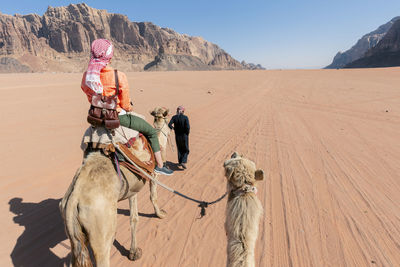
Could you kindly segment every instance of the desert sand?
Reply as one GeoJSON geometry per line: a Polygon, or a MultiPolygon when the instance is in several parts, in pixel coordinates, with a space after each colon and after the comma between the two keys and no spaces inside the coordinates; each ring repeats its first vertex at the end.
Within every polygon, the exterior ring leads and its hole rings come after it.
{"type": "MultiPolygon", "coordinates": [[[[188,170],[176,171],[174,176],[159,178],[163,183],[194,198],[212,201],[224,193],[226,188],[222,164],[235,150],[253,160],[266,174],[266,180],[258,184],[258,196],[264,207],[256,249],[256,264],[260,266],[400,266],[400,68],[383,69],[343,70],[244,71],[128,73],[135,110],[145,115],[149,122],[152,118],[148,112],[156,106],[169,107],[172,113],[179,104],[185,105],[191,123],[190,150],[188,170]]],[[[61,266],[69,261],[69,244],[58,209],[58,202],[65,192],[82,160],[82,152],[79,147],[82,133],[87,126],[86,118],[88,103],[80,88],[81,74],[0,74],[1,107],[0,194],[0,266],[61,266]]],[[[111,266],[224,266],[226,262],[226,239],[224,229],[226,199],[208,208],[206,216],[199,220],[199,209],[195,204],[158,187],[159,205],[169,213],[165,219],[154,218],[147,185],[139,195],[140,222],[137,234],[139,246],[143,249],[143,256],[138,262],[130,262],[126,256],[130,243],[128,201],[119,203],[118,228],[111,256],[111,266]]],[[[168,149],[169,162],[177,163],[176,150],[168,149]]]]}

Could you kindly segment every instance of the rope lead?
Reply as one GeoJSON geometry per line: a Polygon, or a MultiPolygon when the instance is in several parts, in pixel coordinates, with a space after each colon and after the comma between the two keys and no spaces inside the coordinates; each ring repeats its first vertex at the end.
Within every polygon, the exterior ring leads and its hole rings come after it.
{"type": "Polygon", "coordinates": [[[204,201],[202,202],[197,206],[201,208],[200,214],[200,218],[201,218],[206,215],[206,208],[208,207],[208,203],[204,201]]]}
{"type": "Polygon", "coordinates": [[[200,214],[201,218],[206,215],[206,208],[210,205],[214,204],[222,200],[227,194],[227,192],[224,194],[219,198],[214,201],[210,202],[201,201],[190,197],[183,194],[171,188],[170,188],[153,177],[151,176],[147,173],[134,162],[126,156],[124,152],[120,149],[118,144],[115,143],[113,139],[112,138],[114,147],[133,165],[148,178],[165,189],[169,191],[182,197],[197,203],[200,204],[197,206],[201,208],[200,214]]]}

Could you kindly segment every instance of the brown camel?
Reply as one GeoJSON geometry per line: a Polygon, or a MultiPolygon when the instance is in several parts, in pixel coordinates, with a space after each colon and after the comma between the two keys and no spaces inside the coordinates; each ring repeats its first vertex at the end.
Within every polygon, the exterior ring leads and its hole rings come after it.
{"type": "MultiPolygon", "coordinates": [[[[138,221],[137,194],[143,187],[146,181],[132,173],[121,165],[122,179],[120,179],[111,160],[99,152],[91,152],[86,156],[82,165],[78,170],[68,190],[60,203],[60,208],[66,228],[66,231],[71,243],[72,266],[93,266],[90,258],[88,248],[90,244],[97,267],[109,266],[110,250],[114,240],[116,231],[117,213],[117,202],[129,198],[130,210],[131,240],[131,246],[128,258],[135,261],[141,257],[142,251],[137,245],[136,240],[136,229],[138,221]]],[[[157,216],[161,218],[165,217],[165,212],[159,209],[157,203],[156,184],[150,181],[150,198],[152,202],[157,216]]],[[[144,153],[142,140],[138,138],[134,145],[137,152],[135,154],[140,160],[145,161],[150,160],[150,153],[144,153]]]]}
{"type": "Polygon", "coordinates": [[[170,133],[170,129],[168,126],[167,117],[169,114],[169,109],[168,109],[164,107],[157,107],[152,111],[150,113],[154,118],[153,126],[158,130],[158,136],[160,147],[162,159],[165,165],[166,161],[166,155],[167,149],[168,137],[170,133]]]}
{"type": "Polygon", "coordinates": [[[240,156],[235,152],[230,159],[224,162],[225,174],[228,183],[227,188],[227,192],[229,193],[226,211],[226,218],[225,227],[228,239],[227,246],[227,266],[232,267],[255,267],[254,256],[255,244],[258,233],[258,225],[263,209],[261,204],[256,195],[257,190],[255,186],[256,180],[263,180],[264,176],[264,172],[260,169],[256,169],[255,163],[247,159],[240,156]]]}

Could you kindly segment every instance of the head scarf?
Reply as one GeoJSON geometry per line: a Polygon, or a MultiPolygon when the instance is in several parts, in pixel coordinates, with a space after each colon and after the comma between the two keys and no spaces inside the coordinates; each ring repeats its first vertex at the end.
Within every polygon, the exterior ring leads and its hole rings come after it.
{"type": "Polygon", "coordinates": [[[180,106],[178,106],[177,111],[178,114],[180,114],[184,113],[185,109],[182,105],[180,106]]]}
{"type": "Polygon", "coordinates": [[[102,94],[103,90],[103,86],[100,79],[100,72],[110,61],[113,55],[113,45],[109,40],[105,39],[97,39],[92,42],[91,49],[91,57],[86,74],[86,79],[85,84],[90,88],[97,94],[102,94]]]}

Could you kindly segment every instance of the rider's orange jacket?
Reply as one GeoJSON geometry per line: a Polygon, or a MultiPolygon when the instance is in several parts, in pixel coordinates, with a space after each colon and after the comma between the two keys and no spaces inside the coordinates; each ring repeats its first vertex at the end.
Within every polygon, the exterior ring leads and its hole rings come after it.
{"type": "MultiPolygon", "coordinates": [[[[130,103],[129,86],[128,81],[126,75],[122,72],[118,71],[118,75],[119,87],[120,93],[118,97],[117,111],[120,112],[122,108],[126,111],[133,111],[130,103]]],[[[111,96],[115,94],[116,90],[114,72],[114,68],[107,66],[101,70],[100,75],[100,79],[103,86],[103,96],[111,96]]],[[[96,93],[85,84],[86,76],[86,71],[82,78],[81,87],[87,96],[90,104],[91,102],[92,96],[96,93]]]]}

